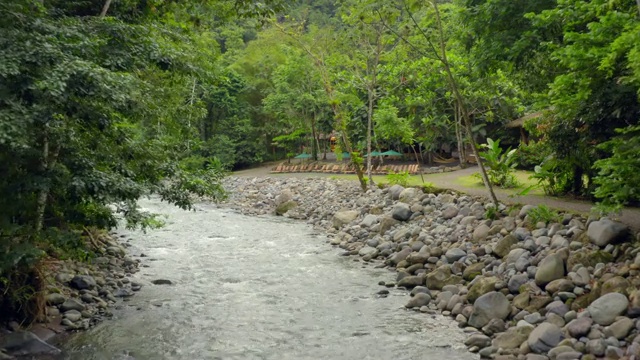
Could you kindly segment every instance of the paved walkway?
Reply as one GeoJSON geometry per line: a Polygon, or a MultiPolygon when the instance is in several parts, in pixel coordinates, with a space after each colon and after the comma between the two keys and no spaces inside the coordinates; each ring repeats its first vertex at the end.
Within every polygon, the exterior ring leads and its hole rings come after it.
{"type": "MultiPolygon", "coordinates": [[[[544,204],[557,210],[588,215],[593,207],[593,203],[585,201],[530,194],[522,196],[517,196],[508,191],[503,189],[495,188],[496,195],[501,202],[507,204],[526,204],[537,205],[544,204]]],[[[425,181],[432,183],[435,187],[449,189],[465,193],[474,196],[481,196],[488,197],[488,192],[483,188],[470,187],[460,184],[457,180],[458,178],[468,176],[478,171],[477,167],[473,167],[451,172],[434,174],[424,174],[425,181]]],[[[269,165],[236,172],[232,174],[236,176],[257,177],[273,176],[271,177],[295,177],[299,178],[328,177],[333,176],[336,174],[324,173],[292,173],[272,174],[270,172],[274,165],[269,165]]],[[[640,231],[640,208],[625,208],[622,213],[613,218],[628,225],[636,231],[640,231]]]]}

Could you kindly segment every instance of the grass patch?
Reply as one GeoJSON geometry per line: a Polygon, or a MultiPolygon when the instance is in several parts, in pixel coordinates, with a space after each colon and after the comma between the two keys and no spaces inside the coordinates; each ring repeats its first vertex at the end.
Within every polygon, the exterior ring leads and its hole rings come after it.
{"type": "MultiPolygon", "coordinates": [[[[427,181],[423,182],[419,175],[409,175],[407,182],[407,186],[412,187],[420,187],[424,186],[435,187],[434,184],[427,181]]],[[[358,180],[357,176],[353,174],[337,174],[332,176],[329,178],[334,179],[351,180],[356,181],[358,180]]],[[[389,180],[386,175],[374,175],[373,179],[376,184],[389,184],[389,180]]]]}
{"type": "MultiPolygon", "coordinates": [[[[534,173],[530,171],[517,170],[513,173],[519,183],[517,187],[509,189],[501,189],[514,194],[519,192],[525,189],[530,186],[537,184],[537,180],[528,178],[534,173]]],[[[485,187],[481,180],[479,182],[477,177],[473,175],[459,177],[455,180],[457,184],[469,188],[474,188],[481,189],[485,187]]],[[[527,195],[545,195],[543,189],[539,188],[533,188],[527,195]]]]}

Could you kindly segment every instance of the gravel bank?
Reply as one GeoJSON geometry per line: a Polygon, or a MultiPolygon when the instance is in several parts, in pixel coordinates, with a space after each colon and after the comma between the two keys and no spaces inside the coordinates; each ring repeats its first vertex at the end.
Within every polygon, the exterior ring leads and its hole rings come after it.
{"type": "Polygon", "coordinates": [[[605,219],[587,219],[564,213],[555,223],[532,223],[529,213],[534,206],[512,208],[501,205],[496,211],[488,210],[494,206],[482,198],[451,194],[425,194],[420,189],[395,186],[361,193],[354,182],[325,179],[231,177],[225,181],[232,197],[223,205],[251,215],[275,214],[302,220],[328,233],[331,244],[344,250],[343,254],[380,267],[388,267],[397,270],[396,283],[380,283],[386,287],[404,287],[411,293],[406,308],[427,313],[437,311],[454,318],[470,334],[464,345],[484,358],[515,359],[557,359],[636,358],[640,355],[640,290],[640,248],[634,245],[639,239],[627,226],[605,219]],[[485,218],[493,213],[494,219],[485,218]]]}

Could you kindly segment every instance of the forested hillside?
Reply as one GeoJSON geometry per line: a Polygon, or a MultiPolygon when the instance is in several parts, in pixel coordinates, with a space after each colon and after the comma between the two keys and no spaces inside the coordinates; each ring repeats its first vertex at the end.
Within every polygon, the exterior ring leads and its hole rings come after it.
{"type": "MultiPolygon", "coordinates": [[[[0,0],[0,250],[0,290],[11,287],[12,274],[25,272],[46,255],[88,258],[82,238],[89,228],[105,229],[115,226],[120,215],[132,226],[154,226],[159,221],[138,209],[136,199],[153,193],[183,208],[191,207],[190,193],[215,198],[225,196],[219,183],[225,172],[306,152],[317,160],[333,146],[336,153],[350,152],[354,164],[363,165],[362,155],[378,149],[414,153],[420,161],[428,161],[431,155],[463,158],[490,138],[517,149],[514,155],[520,168],[533,169],[549,194],[566,194],[598,200],[610,210],[640,201],[640,1],[525,0],[319,0],[280,1],[224,0],[0,0]]],[[[361,166],[359,173],[364,188],[368,166],[361,166]]]]}

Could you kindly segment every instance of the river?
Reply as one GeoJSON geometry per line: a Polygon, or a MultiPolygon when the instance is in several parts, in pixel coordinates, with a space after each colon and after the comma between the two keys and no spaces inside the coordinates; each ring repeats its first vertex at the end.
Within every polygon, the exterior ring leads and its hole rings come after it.
{"type": "Polygon", "coordinates": [[[395,272],[363,265],[352,258],[339,256],[339,251],[328,245],[325,237],[303,223],[276,217],[249,217],[205,203],[198,204],[196,211],[187,212],[155,200],[140,202],[145,209],[165,216],[165,227],[145,233],[123,230],[118,232],[130,240],[132,255],[146,254],[142,259],[143,267],[134,280],[146,284],[133,298],[116,308],[114,319],[106,321],[86,332],[71,336],[63,345],[61,359],[85,360],[94,359],[271,359],[275,360],[334,359],[477,359],[476,355],[468,353],[463,345],[465,336],[452,320],[438,315],[430,315],[403,309],[410,295],[405,291],[392,289],[386,298],[376,294],[383,288],[377,282],[395,280],[395,272]],[[151,280],[168,279],[173,285],[152,285],[151,280]]]}

